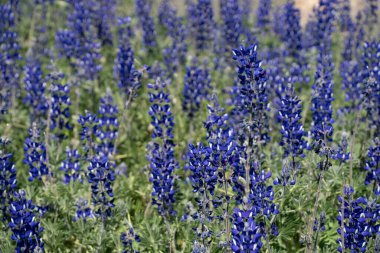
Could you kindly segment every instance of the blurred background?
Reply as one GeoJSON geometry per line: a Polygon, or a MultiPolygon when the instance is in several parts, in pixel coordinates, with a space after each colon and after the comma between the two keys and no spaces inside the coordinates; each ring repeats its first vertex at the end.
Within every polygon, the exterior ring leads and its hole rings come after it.
{"type": "MultiPolygon", "coordinates": [[[[301,10],[302,20],[301,19],[302,25],[306,23],[309,15],[311,14],[313,7],[317,5],[319,1],[320,0],[295,0],[296,6],[301,10]]],[[[352,15],[354,16],[358,10],[360,10],[365,4],[365,0],[351,0],[351,5],[352,15]]],[[[176,6],[180,13],[184,14],[186,11],[183,7],[185,2],[189,0],[172,0],[172,1],[176,6]]],[[[216,16],[219,12],[219,4],[220,0],[213,0],[214,4],[214,10],[216,14],[216,16]]],[[[272,0],[275,6],[276,5],[282,4],[286,2],[286,0],[272,0]]],[[[244,2],[248,2],[250,1],[254,7],[256,7],[258,0],[240,0],[244,2]]],[[[159,0],[155,0],[155,2],[159,3],[161,1],[159,0]]],[[[341,1],[343,0],[339,0],[337,1],[341,1]]]]}

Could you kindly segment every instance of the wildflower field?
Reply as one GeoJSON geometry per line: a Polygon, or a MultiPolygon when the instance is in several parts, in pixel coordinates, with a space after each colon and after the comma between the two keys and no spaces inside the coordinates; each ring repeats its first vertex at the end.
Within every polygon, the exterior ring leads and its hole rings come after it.
{"type": "Polygon", "coordinates": [[[251,253],[380,252],[380,38],[378,0],[362,0],[361,10],[353,10],[349,0],[320,0],[308,17],[306,25],[301,25],[301,14],[292,0],[186,0],[181,5],[178,1],[158,0],[1,0],[0,8],[0,253],[20,252],[98,252],[206,253],[223,252],[251,253]]]}

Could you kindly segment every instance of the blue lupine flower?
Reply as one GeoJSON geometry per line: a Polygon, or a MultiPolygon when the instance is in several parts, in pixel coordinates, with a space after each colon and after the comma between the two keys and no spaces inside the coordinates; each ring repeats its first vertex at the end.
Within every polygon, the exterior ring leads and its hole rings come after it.
{"type": "Polygon", "coordinates": [[[147,68],[147,71],[150,79],[156,80],[157,78],[164,79],[169,75],[166,73],[166,69],[163,68],[163,64],[161,62],[157,61],[155,61],[152,65],[147,68]]]}
{"type": "Polygon", "coordinates": [[[352,28],[351,27],[353,24],[353,22],[351,18],[351,5],[349,0],[343,0],[342,2],[341,0],[339,11],[339,18],[340,30],[343,31],[347,31],[352,28]]]}
{"type": "Polygon", "coordinates": [[[378,57],[380,53],[380,42],[375,40],[373,41],[364,43],[364,47],[362,59],[362,63],[363,69],[360,73],[361,81],[363,90],[361,95],[362,97],[362,108],[366,110],[370,128],[375,128],[375,135],[378,135],[380,132],[380,81],[380,71],[379,73],[380,63],[378,57]]]}
{"type": "Polygon", "coordinates": [[[284,149],[284,158],[289,157],[289,163],[285,163],[282,170],[281,177],[276,180],[274,184],[281,184],[285,187],[289,182],[290,186],[295,184],[295,176],[300,166],[299,162],[297,161],[297,157],[303,158],[304,156],[303,152],[307,145],[304,139],[306,134],[303,127],[302,123],[300,122],[302,118],[302,109],[301,102],[295,94],[293,85],[289,84],[285,91],[285,93],[281,99],[278,115],[278,119],[281,124],[281,129],[280,131],[282,135],[280,144],[284,149]]]}
{"type": "Polygon", "coordinates": [[[317,35],[316,37],[318,26],[317,28],[316,13],[317,8],[313,8],[313,10],[311,14],[309,14],[308,20],[305,26],[305,29],[302,38],[302,47],[307,50],[311,49],[312,47],[316,46],[317,43],[316,40],[317,35]]]}
{"type": "Polygon", "coordinates": [[[190,22],[194,25],[193,29],[195,33],[194,35],[195,41],[195,46],[197,50],[202,51],[208,49],[210,44],[212,40],[212,32],[214,23],[213,18],[213,13],[212,4],[210,0],[198,0],[197,4],[193,7],[193,11],[191,19],[194,21],[190,22]]]}
{"type": "Polygon", "coordinates": [[[169,93],[165,92],[166,83],[161,83],[159,79],[157,79],[156,84],[149,84],[148,87],[152,90],[149,94],[151,106],[150,105],[149,114],[151,117],[151,123],[154,129],[152,135],[152,145],[148,146],[148,153],[147,157],[150,163],[151,171],[150,181],[153,183],[152,203],[157,206],[159,214],[165,217],[176,214],[173,209],[174,197],[174,169],[178,166],[174,156],[174,147],[173,136],[174,118],[171,111],[169,93]]]}
{"type": "Polygon", "coordinates": [[[46,148],[44,144],[40,140],[40,132],[37,127],[37,126],[34,122],[33,125],[29,130],[29,137],[25,139],[24,152],[24,162],[29,168],[29,176],[28,180],[31,181],[35,179],[42,180],[42,176],[49,176],[50,174],[47,162],[46,148]]]}
{"type": "Polygon", "coordinates": [[[32,202],[31,200],[27,200],[25,195],[25,191],[21,190],[19,192],[15,192],[10,208],[10,212],[11,218],[9,225],[11,229],[12,233],[11,239],[16,242],[15,253],[32,252],[44,252],[44,243],[42,240],[41,235],[43,228],[40,224],[36,217],[36,213],[38,209],[32,202]]]}
{"type": "Polygon", "coordinates": [[[78,75],[88,80],[93,80],[97,78],[99,73],[102,68],[98,62],[101,56],[100,52],[100,43],[95,39],[93,24],[91,15],[94,15],[93,4],[94,6],[94,1],[76,1],[72,3],[73,5],[73,11],[68,18],[68,30],[59,30],[56,34],[56,44],[59,51],[60,55],[73,60],[72,64],[73,64],[78,75]]]}
{"type": "Polygon", "coordinates": [[[347,136],[343,135],[340,141],[337,146],[337,148],[334,148],[334,151],[332,157],[335,161],[336,160],[340,161],[340,163],[344,163],[348,161],[351,157],[351,155],[349,151],[348,150],[348,145],[349,147],[347,136]]]}
{"type": "Polygon", "coordinates": [[[273,9],[272,14],[272,20],[271,29],[274,33],[274,34],[278,35],[281,40],[281,41],[285,41],[287,38],[285,37],[287,33],[287,31],[289,27],[286,27],[286,29],[284,29],[285,25],[287,26],[286,21],[290,21],[288,20],[286,20],[285,13],[287,10],[286,11],[285,7],[292,2],[288,1],[286,5],[275,6],[273,9]]]}
{"type": "Polygon", "coordinates": [[[360,84],[362,80],[362,73],[360,70],[360,64],[355,60],[354,60],[356,48],[355,47],[355,34],[357,29],[351,27],[345,42],[344,49],[342,55],[343,60],[341,64],[339,69],[342,80],[342,88],[345,92],[345,101],[349,104],[340,110],[340,112],[353,112],[359,109],[359,104],[361,100],[361,93],[356,91],[360,90],[360,84]]]}
{"type": "Polygon", "coordinates": [[[116,14],[116,7],[117,1],[115,0],[101,0],[103,1],[99,1],[98,5],[95,11],[95,21],[95,25],[97,32],[97,36],[100,41],[101,41],[102,45],[112,45],[112,34],[110,26],[113,24],[115,18],[114,18],[116,14]]]}
{"type": "Polygon", "coordinates": [[[373,146],[369,147],[368,152],[368,156],[367,154],[368,159],[365,168],[366,172],[367,170],[367,175],[365,180],[365,184],[367,185],[372,183],[373,181],[374,187],[373,187],[375,195],[380,195],[380,142],[379,138],[375,138],[373,146]]]}
{"type": "Polygon", "coordinates": [[[362,197],[355,199],[353,199],[354,188],[348,185],[344,190],[344,197],[339,196],[338,200],[344,208],[339,208],[339,214],[337,218],[339,225],[337,231],[340,236],[337,240],[338,244],[338,252],[342,252],[344,250],[349,250],[352,252],[366,252],[369,239],[376,233],[380,233],[380,227],[376,224],[380,215],[380,205],[375,202],[369,202],[366,198],[362,197]],[[341,238],[344,235],[344,246],[341,238]],[[342,232],[342,226],[343,225],[344,229],[342,232]]]}
{"type": "Polygon", "coordinates": [[[62,80],[64,76],[62,73],[52,72],[47,78],[50,85],[51,100],[50,103],[50,119],[51,123],[50,126],[52,130],[58,128],[60,132],[65,128],[71,131],[72,127],[70,121],[71,114],[70,111],[70,107],[71,103],[70,98],[70,86],[67,84],[62,84],[62,80]]]}
{"type": "Polygon", "coordinates": [[[190,144],[188,148],[187,158],[188,156],[188,162],[185,169],[189,169],[191,173],[189,178],[195,195],[196,207],[195,213],[191,214],[192,219],[198,223],[198,225],[192,229],[196,232],[197,240],[193,246],[193,252],[200,248],[207,250],[202,252],[207,252],[210,247],[211,239],[213,232],[210,223],[216,218],[213,209],[213,205],[215,209],[219,205],[218,197],[214,196],[216,187],[218,183],[218,167],[212,163],[212,149],[201,144],[197,146],[190,144]]]}
{"type": "Polygon", "coordinates": [[[279,211],[278,212],[277,206],[273,203],[274,195],[273,186],[267,186],[267,180],[271,177],[272,173],[262,170],[261,166],[258,162],[254,162],[251,166],[250,177],[250,189],[249,198],[252,204],[254,211],[255,217],[258,213],[263,215],[270,220],[272,215],[277,215],[279,211]]]}
{"type": "Polygon", "coordinates": [[[101,102],[98,112],[99,117],[98,118],[98,124],[95,135],[101,140],[97,147],[97,153],[108,157],[113,155],[116,153],[115,140],[118,135],[118,129],[119,125],[118,118],[118,108],[115,104],[111,95],[106,95],[101,99],[100,104],[101,102]]]}
{"type": "Polygon", "coordinates": [[[366,42],[363,45],[363,54],[362,59],[363,71],[362,75],[364,80],[368,79],[370,77],[374,77],[379,83],[380,79],[380,74],[378,70],[379,66],[380,68],[380,63],[378,59],[378,55],[380,54],[380,42],[376,41],[377,40],[374,40],[366,42]]]}
{"type": "Polygon", "coordinates": [[[312,98],[312,107],[311,105],[313,123],[312,121],[312,130],[311,128],[313,142],[312,146],[317,147],[325,146],[332,141],[333,128],[332,124],[334,123],[332,116],[332,101],[334,100],[333,95],[333,85],[330,74],[325,75],[325,69],[317,70],[315,78],[315,82],[312,87],[313,91],[312,98]]]}
{"type": "Polygon", "coordinates": [[[208,70],[206,66],[200,67],[196,65],[196,60],[194,60],[194,64],[191,66],[186,68],[186,72],[184,80],[184,84],[183,95],[184,98],[182,104],[183,109],[187,114],[191,119],[197,111],[198,112],[201,106],[203,100],[207,99],[209,95],[211,88],[211,77],[208,70]]]}
{"type": "Polygon", "coordinates": [[[211,237],[213,233],[209,224],[215,218],[213,214],[213,199],[218,199],[213,197],[215,193],[215,189],[218,182],[218,167],[212,163],[212,150],[208,147],[204,147],[201,143],[196,146],[189,144],[187,156],[188,158],[188,162],[185,168],[191,171],[189,179],[195,194],[196,210],[191,216],[196,221],[200,224],[194,228],[193,228],[199,241],[201,241],[202,247],[206,249],[210,248],[211,237]]]}
{"type": "Polygon", "coordinates": [[[324,55],[325,54],[330,52],[332,40],[331,37],[334,30],[335,12],[335,0],[320,0],[318,8],[316,10],[316,29],[315,34],[316,46],[320,48],[324,55]]]}
{"type": "Polygon", "coordinates": [[[319,49],[318,62],[321,62],[323,57],[331,53],[332,38],[332,34],[334,30],[335,12],[336,0],[320,0],[318,7],[313,9],[314,17],[310,21],[306,27],[305,37],[306,43],[305,48],[316,47],[319,49]]]}
{"type": "Polygon", "coordinates": [[[92,157],[95,153],[96,147],[96,135],[98,124],[98,120],[97,116],[91,113],[86,111],[84,115],[80,115],[78,121],[78,122],[81,126],[80,138],[82,142],[84,153],[84,155],[83,155],[85,159],[92,159],[92,157]]]}
{"type": "Polygon", "coordinates": [[[63,182],[69,185],[70,181],[75,181],[80,180],[82,183],[83,179],[81,177],[83,176],[80,159],[81,159],[81,155],[80,155],[78,150],[76,149],[71,149],[68,147],[66,147],[66,158],[62,163],[59,169],[65,172],[63,182]]]}
{"type": "Polygon", "coordinates": [[[150,1],[146,0],[137,0],[135,3],[135,9],[140,25],[142,29],[142,37],[144,45],[148,48],[156,47],[157,46],[155,26],[153,18],[151,16],[151,5],[150,1]]]}
{"type": "Polygon", "coordinates": [[[300,22],[301,17],[299,9],[296,8],[293,1],[291,1],[285,4],[284,17],[284,24],[280,24],[285,26],[285,33],[283,37],[283,40],[285,43],[290,56],[297,58],[299,57],[300,51],[302,48],[302,30],[300,22]]]}
{"type": "Polygon", "coordinates": [[[239,44],[239,38],[242,33],[243,26],[242,21],[242,10],[239,5],[239,2],[234,0],[224,0],[220,2],[221,8],[221,15],[223,22],[223,26],[222,26],[225,44],[226,44],[226,51],[230,52],[231,49],[236,48],[239,44]]]}
{"type": "Polygon", "coordinates": [[[285,91],[285,93],[281,100],[280,107],[278,115],[278,119],[281,123],[281,132],[282,136],[281,140],[280,145],[284,147],[284,157],[292,156],[293,158],[298,157],[304,158],[303,150],[306,148],[306,142],[303,138],[306,134],[304,130],[303,126],[301,122],[302,116],[302,109],[301,100],[295,95],[294,88],[290,83],[285,91]]]}
{"type": "Polygon", "coordinates": [[[76,206],[76,212],[74,217],[73,220],[76,221],[80,220],[87,221],[87,219],[90,219],[95,218],[95,214],[94,216],[93,211],[88,205],[88,201],[81,198],[77,201],[76,206]]]}
{"type": "Polygon", "coordinates": [[[168,24],[170,23],[170,19],[172,18],[173,14],[176,15],[176,9],[170,4],[169,0],[163,0],[158,7],[158,11],[157,9],[158,15],[157,13],[159,24],[162,26],[166,28],[168,28],[168,24]]]}
{"type": "Polygon", "coordinates": [[[270,13],[272,6],[272,0],[259,0],[259,4],[256,15],[257,15],[256,26],[260,28],[265,28],[270,22],[270,13]]]}
{"type": "Polygon", "coordinates": [[[49,46],[50,36],[49,32],[49,28],[47,25],[47,16],[49,5],[51,6],[54,1],[35,0],[34,19],[34,37],[31,48],[29,48],[32,58],[39,59],[49,59],[53,58],[53,53],[49,46]]]}
{"type": "Polygon", "coordinates": [[[326,230],[326,226],[325,228],[326,222],[326,215],[323,211],[322,213],[321,211],[319,219],[317,218],[315,218],[313,225],[313,231],[317,232],[317,231],[321,232],[322,230],[322,232],[326,230]]]}
{"type": "Polygon", "coordinates": [[[365,109],[367,113],[367,117],[366,117],[369,122],[369,127],[370,129],[374,129],[374,133],[377,137],[380,133],[380,82],[375,79],[374,77],[369,77],[365,84],[364,90],[362,95],[363,97],[362,104],[363,102],[363,109],[365,109]]]}
{"type": "Polygon", "coordinates": [[[218,179],[217,171],[218,167],[211,163],[211,159],[212,151],[210,147],[204,147],[201,143],[197,146],[190,144],[188,148],[188,163],[186,168],[191,171],[190,179],[193,189],[193,193],[199,193],[199,201],[203,203],[197,203],[201,206],[205,205],[206,206],[211,203],[206,203],[208,199],[202,199],[204,194],[210,195],[214,195],[215,189],[218,179]]]}
{"type": "Polygon", "coordinates": [[[261,63],[257,57],[257,45],[252,45],[246,48],[242,46],[238,49],[233,50],[233,58],[237,64],[237,70],[239,81],[240,82],[238,87],[239,91],[235,106],[237,111],[243,116],[240,120],[242,123],[239,131],[236,131],[240,134],[239,138],[248,140],[248,146],[252,146],[255,143],[260,143],[264,144],[268,142],[270,138],[268,134],[269,127],[268,116],[267,114],[269,110],[268,100],[266,88],[266,71],[261,67],[261,63]],[[243,129],[244,133],[240,133],[243,129]],[[251,120],[244,120],[248,118],[251,120]]]}
{"type": "Polygon", "coordinates": [[[17,95],[17,91],[19,87],[19,80],[20,72],[19,68],[18,63],[21,60],[20,51],[21,48],[18,42],[18,36],[15,30],[15,18],[14,13],[10,4],[6,4],[4,5],[0,5],[0,83],[2,83],[0,93],[0,115],[5,113],[11,105],[11,98],[17,95]]]}
{"type": "Polygon", "coordinates": [[[115,176],[114,167],[113,163],[109,161],[107,157],[103,156],[99,157],[94,156],[91,160],[88,169],[88,182],[90,183],[92,192],[92,203],[94,207],[94,213],[104,219],[112,215],[112,209],[114,206],[114,196],[112,186],[115,176]]]}
{"type": "MultiPolygon", "coordinates": [[[[218,102],[216,97],[214,97],[214,106],[208,106],[209,115],[207,120],[204,124],[204,126],[207,131],[207,140],[210,148],[212,152],[212,163],[219,168],[223,168],[224,173],[227,169],[228,165],[232,165],[232,157],[234,152],[236,148],[235,137],[233,129],[228,125],[229,119],[228,114],[224,113],[224,110],[220,106],[218,102]]],[[[219,176],[219,180],[222,180],[223,176],[219,176]]]]}
{"type": "Polygon", "coordinates": [[[245,210],[235,208],[232,217],[233,226],[232,227],[232,231],[231,251],[238,253],[248,252],[255,253],[259,253],[263,245],[261,240],[264,235],[261,226],[256,223],[255,218],[255,213],[253,208],[245,210]]]}
{"type": "MultiPolygon", "coordinates": [[[[265,224],[260,217],[263,217],[269,221],[279,213],[277,206],[273,203],[274,195],[273,186],[268,186],[267,183],[272,174],[262,169],[259,161],[253,161],[249,162],[249,158],[244,150],[241,148],[239,153],[239,157],[233,166],[234,168],[232,181],[234,185],[233,189],[236,193],[236,200],[239,204],[243,204],[243,208],[238,210],[238,214],[243,215],[250,215],[256,223],[255,227],[258,226],[258,230],[260,234],[259,238],[269,236],[264,233],[265,229],[265,224]],[[238,178],[246,178],[244,183],[238,178]]],[[[234,242],[234,231],[233,234],[233,242],[236,247],[235,248],[241,245],[244,247],[249,247],[242,244],[245,242],[234,242]]],[[[250,233],[243,231],[244,227],[237,227],[238,233],[250,233]]],[[[249,236],[246,240],[252,240],[252,236],[256,235],[257,231],[249,236]]],[[[275,225],[271,223],[272,231],[276,232],[275,225]]],[[[235,219],[240,218],[234,215],[233,223],[235,224],[235,219]]],[[[256,240],[251,246],[255,244],[261,245],[261,241],[259,244],[256,240]]],[[[235,252],[241,252],[240,250],[235,252]]]]}
{"type": "Polygon", "coordinates": [[[132,31],[130,27],[130,18],[128,17],[118,19],[118,27],[119,45],[114,67],[114,75],[118,82],[118,86],[125,94],[133,96],[138,88],[140,87],[141,72],[135,69],[134,62],[134,53],[131,47],[130,43],[130,39],[132,35],[132,31]]]}
{"type": "Polygon", "coordinates": [[[134,229],[130,226],[130,228],[126,231],[128,232],[123,232],[120,237],[121,240],[123,244],[123,249],[122,253],[139,253],[133,246],[133,242],[140,242],[140,237],[135,233],[134,229]]]}
{"type": "MultiPolygon", "coordinates": [[[[5,152],[0,148],[0,211],[3,217],[3,221],[5,220],[9,213],[8,207],[12,198],[12,197],[17,185],[16,174],[16,169],[12,160],[12,154],[8,153],[3,153],[5,152]]],[[[6,144],[5,140],[0,140],[0,144],[1,146],[6,144]]]]}
{"type": "Polygon", "coordinates": [[[163,49],[163,53],[164,61],[169,76],[171,76],[177,71],[178,67],[186,61],[187,48],[186,39],[187,31],[182,18],[177,15],[177,10],[168,3],[163,2],[162,8],[166,7],[165,8],[165,18],[162,24],[166,29],[168,34],[171,39],[171,44],[163,49]]]}
{"type": "Polygon", "coordinates": [[[32,121],[40,119],[40,117],[45,117],[48,109],[48,103],[45,94],[46,82],[43,80],[41,66],[40,62],[29,59],[25,67],[25,77],[24,79],[25,89],[27,93],[24,99],[24,103],[30,107],[32,112],[31,113],[31,119],[32,121]]]}

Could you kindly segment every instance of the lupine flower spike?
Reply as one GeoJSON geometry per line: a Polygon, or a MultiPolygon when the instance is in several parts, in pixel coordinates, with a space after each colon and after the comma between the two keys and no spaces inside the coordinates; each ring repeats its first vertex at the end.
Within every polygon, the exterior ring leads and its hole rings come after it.
{"type": "Polygon", "coordinates": [[[367,170],[367,175],[365,179],[365,184],[368,185],[372,183],[373,183],[373,190],[375,195],[380,195],[380,140],[379,138],[375,138],[373,146],[369,147],[368,151],[367,160],[365,168],[366,172],[367,170]]]}
{"type": "Polygon", "coordinates": [[[174,156],[174,145],[173,138],[174,118],[171,111],[169,94],[165,90],[166,84],[157,79],[156,84],[149,84],[148,86],[151,90],[149,94],[151,106],[150,105],[149,114],[151,117],[151,124],[153,125],[152,144],[148,148],[148,152],[147,156],[150,163],[151,171],[150,181],[153,183],[152,203],[157,206],[159,214],[165,217],[168,217],[175,214],[173,207],[175,190],[174,189],[174,171],[178,166],[174,156]]]}
{"type": "Polygon", "coordinates": [[[94,211],[95,215],[99,217],[103,220],[108,217],[112,216],[112,210],[114,206],[113,182],[115,179],[114,164],[108,160],[107,156],[102,156],[98,157],[93,157],[90,162],[88,169],[88,182],[90,183],[92,192],[92,203],[94,207],[94,211]]]}
{"type": "Polygon", "coordinates": [[[12,160],[12,153],[6,153],[6,145],[8,145],[9,141],[5,139],[1,138],[0,141],[0,211],[2,214],[3,220],[6,224],[6,220],[9,216],[9,206],[13,197],[17,185],[16,174],[16,169],[14,164],[12,160]]]}
{"type": "Polygon", "coordinates": [[[44,243],[42,240],[41,235],[43,228],[40,224],[36,215],[37,211],[37,207],[33,204],[31,200],[26,199],[25,191],[21,190],[14,193],[14,197],[12,203],[10,207],[11,221],[9,225],[12,231],[12,240],[16,242],[15,253],[34,252],[44,252],[44,243]]]}
{"type": "Polygon", "coordinates": [[[32,181],[35,179],[42,180],[42,176],[49,176],[50,174],[47,162],[47,158],[46,149],[45,145],[41,141],[40,132],[36,124],[34,122],[31,129],[30,127],[29,131],[29,137],[25,139],[24,153],[25,159],[24,157],[24,162],[29,168],[29,176],[28,181],[32,181]]]}

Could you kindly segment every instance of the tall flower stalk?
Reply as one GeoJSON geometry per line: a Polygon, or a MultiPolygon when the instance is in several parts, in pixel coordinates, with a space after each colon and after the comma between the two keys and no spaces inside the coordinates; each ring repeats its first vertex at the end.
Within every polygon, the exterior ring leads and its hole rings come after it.
{"type": "Polygon", "coordinates": [[[174,118],[171,110],[169,93],[165,92],[166,83],[157,79],[156,84],[149,84],[148,87],[151,91],[149,93],[150,101],[151,105],[149,110],[149,114],[151,118],[151,123],[153,127],[152,142],[147,146],[148,152],[147,157],[151,167],[150,181],[153,187],[152,196],[152,204],[156,206],[159,214],[162,216],[168,228],[170,235],[170,252],[175,251],[174,235],[169,222],[169,219],[176,214],[173,205],[175,201],[174,193],[175,195],[174,182],[175,184],[174,171],[178,166],[174,156],[174,149],[175,145],[173,139],[174,118]]]}

